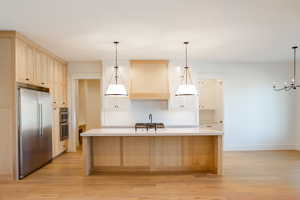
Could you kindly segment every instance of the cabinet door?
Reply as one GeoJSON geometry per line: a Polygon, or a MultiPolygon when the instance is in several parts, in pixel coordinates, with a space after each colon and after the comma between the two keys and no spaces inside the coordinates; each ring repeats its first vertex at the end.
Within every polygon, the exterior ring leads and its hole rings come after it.
{"type": "Polygon", "coordinates": [[[176,111],[185,110],[185,100],[183,96],[175,96],[171,97],[171,98],[168,103],[169,103],[169,110],[170,110],[176,111]]]}
{"type": "Polygon", "coordinates": [[[55,67],[55,63],[54,63],[55,61],[51,58],[48,59],[49,73],[49,83],[50,93],[52,97],[52,103],[55,108],[55,101],[56,103],[55,94],[55,83],[54,79],[55,67]]]}
{"type": "Polygon", "coordinates": [[[51,58],[49,56],[47,60],[48,64],[47,62],[48,68],[48,74],[49,72],[48,79],[48,84],[50,88],[50,93],[52,88],[53,88],[54,82],[54,73],[55,69],[54,60],[51,58]]]}
{"type": "Polygon", "coordinates": [[[37,84],[43,87],[49,87],[49,68],[48,57],[44,54],[40,52],[37,52],[36,57],[36,65],[37,77],[36,75],[37,84]]]}
{"type": "Polygon", "coordinates": [[[22,41],[18,40],[17,39],[16,44],[16,78],[18,82],[20,82],[27,83],[29,78],[27,77],[26,60],[26,46],[22,41]]]}
{"type": "Polygon", "coordinates": [[[61,107],[66,107],[67,105],[67,92],[66,85],[61,83],[59,85],[59,90],[58,94],[59,96],[58,100],[59,98],[59,103],[61,107]]]}
{"type": "Polygon", "coordinates": [[[63,83],[64,77],[64,66],[60,63],[56,61],[55,64],[55,75],[54,79],[55,77],[55,82],[57,82],[61,84],[63,83]]]}
{"type": "Polygon", "coordinates": [[[59,151],[58,150],[58,142],[57,142],[59,138],[58,139],[59,126],[58,128],[59,122],[59,118],[57,117],[58,113],[58,109],[57,108],[53,108],[53,114],[52,119],[53,117],[52,124],[52,155],[53,157],[57,156],[59,151]]]}
{"type": "Polygon", "coordinates": [[[171,98],[169,102],[169,110],[180,111],[184,111],[191,110],[191,111],[199,109],[198,108],[198,96],[175,96],[171,98]]]}
{"type": "Polygon", "coordinates": [[[28,45],[26,45],[23,41],[19,40],[17,40],[16,45],[16,69],[17,81],[19,82],[31,84],[36,84],[35,74],[36,72],[36,68],[35,51],[33,48],[28,45]]]}
{"type": "Polygon", "coordinates": [[[203,110],[212,110],[216,109],[216,80],[206,80],[200,82],[199,91],[199,99],[200,109],[203,110]]]}
{"type": "Polygon", "coordinates": [[[65,108],[67,105],[67,104],[68,98],[67,100],[68,94],[68,86],[67,88],[68,80],[68,75],[67,66],[65,65],[63,65],[62,74],[62,98],[63,102],[62,100],[62,104],[65,108]]]}
{"type": "Polygon", "coordinates": [[[58,82],[56,82],[54,83],[53,92],[53,105],[57,107],[66,107],[67,105],[67,100],[66,87],[65,85],[58,82]]]}
{"type": "Polygon", "coordinates": [[[58,82],[54,82],[52,86],[52,98],[53,102],[52,102],[54,107],[60,107],[60,100],[61,102],[60,98],[61,94],[60,84],[58,82]]]}
{"type": "Polygon", "coordinates": [[[185,99],[184,106],[185,104],[185,109],[188,110],[192,110],[190,111],[197,110],[198,110],[199,105],[198,102],[199,99],[198,96],[186,96],[185,99]]]}
{"type": "Polygon", "coordinates": [[[62,68],[60,63],[55,60],[53,62],[52,77],[52,81],[51,79],[52,85],[53,102],[53,106],[56,107],[61,107],[62,105],[62,94],[63,94],[61,81],[62,79],[62,68]]]}
{"type": "Polygon", "coordinates": [[[105,111],[114,112],[126,111],[129,110],[130,102],[130,100],[128,98],[124,97],[118,97],[120,98],[112,97],[104,97],[103,102],[103,106],[105,111]]]}
{"type": "Polygon", "coordinates": [[[37,84],[36,79],[36,60],[35,55],[36,57],[36,52],[34,48],[33,48],[28,45],[26,45],[26,50],[25,48],[26,56],[26,81],[27,81],[32,84],[37,84]]]}
{"type": "Polygon", "coordinates": [[[67,65],[62,65],[62,83],[65,85],[67,85],[68,78],[68,74],[67,65]]]}

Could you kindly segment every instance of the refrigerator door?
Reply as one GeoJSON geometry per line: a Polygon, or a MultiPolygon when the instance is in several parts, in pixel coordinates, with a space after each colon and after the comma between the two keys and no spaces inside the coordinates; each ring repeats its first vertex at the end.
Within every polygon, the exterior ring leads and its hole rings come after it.
{"type": "Polygon", "coordinates": [[[50,93],[43,92],[39,92],[39,100],[40,110],[39,108],[40,114],[39,113],[40,119],[40,143],[39,158],[41,162],[45,164],[46,163],[52,160],[52,113],[51,98],[49,94],[50,93]]]}
{"type": "Polygon", "coordinates": [[[39,118],[39,113],[38,92],[28,89],[20,88],[19,91],[19,155],[19,162],[19,174],[20,178],[22,178],[36,169],[41,166],[42,162],[40,160],[39,150],[40,148],[40,133],[39,128],[40,124],[39,122],[40,116],[39,118]]]}

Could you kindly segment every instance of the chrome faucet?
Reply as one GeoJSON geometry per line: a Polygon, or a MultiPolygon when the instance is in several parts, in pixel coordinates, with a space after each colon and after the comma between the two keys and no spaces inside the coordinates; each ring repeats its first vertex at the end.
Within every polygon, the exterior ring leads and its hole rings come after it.
{"type": "Polygon", "coordinates": [[[150,112],[149,117],[150,122],[152,125],[152,114],[150,112]]]}

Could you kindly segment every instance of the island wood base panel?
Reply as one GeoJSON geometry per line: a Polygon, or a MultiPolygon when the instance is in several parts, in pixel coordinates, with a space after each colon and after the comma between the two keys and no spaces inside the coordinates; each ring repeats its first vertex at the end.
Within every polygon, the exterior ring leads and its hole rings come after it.
{"type": "Polygon", "coordinates": [[[153,137],[149,136],[124,136],[120,137],[112,136],[103,136],[99,137],[95,136],[85,136],[83,139],[84,161],[86,175],[89,175],[93,172],[117,172],[124,171],[128,172],[145,171],[153,172],[162,171],[193,171],[214,173],[221,175],[222,173],[222,166],[223,136],[157,136],[153,137]]]}

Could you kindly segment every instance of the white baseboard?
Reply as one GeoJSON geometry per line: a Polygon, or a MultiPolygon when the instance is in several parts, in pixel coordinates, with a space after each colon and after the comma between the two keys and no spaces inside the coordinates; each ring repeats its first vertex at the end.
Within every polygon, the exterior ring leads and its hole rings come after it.
{"type": "Polygon", "coordinates": [[[268,150],[296,150],[296,149],[300,150],[300,146],[289,144],[285,145],[230,145],[224,146],[224,151],[251,151],[268,150]]]}
{"type": "Polygon", "coordinates": [[[300,144],[296,146],[296,150],[300,151],[300,144]]]}

